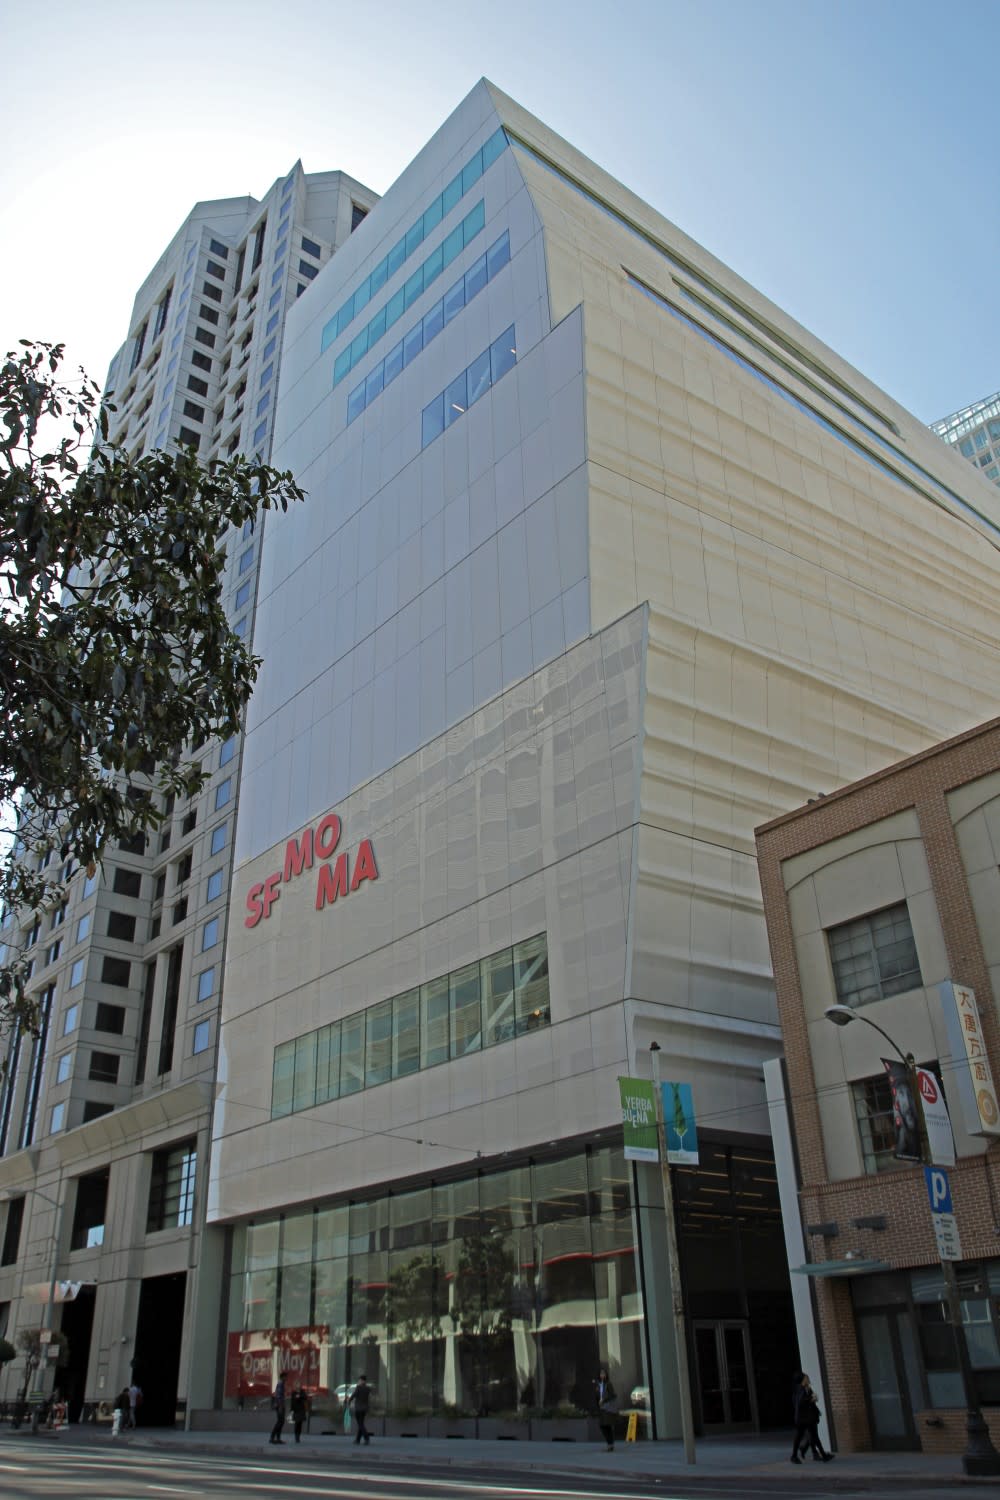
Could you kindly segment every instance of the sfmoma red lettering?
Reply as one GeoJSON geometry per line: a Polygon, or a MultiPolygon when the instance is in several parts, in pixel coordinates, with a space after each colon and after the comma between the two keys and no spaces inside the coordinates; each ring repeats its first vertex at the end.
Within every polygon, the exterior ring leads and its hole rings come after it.
{"type": "Polygon", "coordinates": [[[336,812],[329,812],[314,827],[288,839],[285,847],[283,867],[250,888],[247,895],[245,925],[250,928],[267,919],[280,895],[280,888],[320,862],[317,877],[315,908],[319,910],[358,889],[362,883],[379,879],[371,839],[361,840],[352,868],[350,852],[344,850],[334,859],[343,831],[342,820],[336,812]]]}
{"type": "Polygon", "coordinates": [[[355,892],[363,881],[373,881],[378,879],[378,874],[371,842],[368,838],[360,844],[350,885],[351,892],[355,892]]]}
{"type": "Polygon", "coordinates": [[[322,860],[330,860],[340,840],[342,825],[339,816],[335,813],[330,813],[325,816],[317,826],[315,840],[315,851],[318,858],[322,860]]]}
{"type": "Polygon", "coordinates": [[[306,829],[298,842],[293,838],[287,842],[284,865],[284,879],[286,883],[294,876],[300,875],[304,869],[311,869],[313,864],[313,829],[306,829]]]}
{"type": "Polygon", "coordinates": [[[319,868],[315,906],[316,910],[322,910],[326,904],[335,902],[339,896],[345,896],[348,892],[348,856],[346,851],[339,855],[334,865],[324,864],[319,868]]]}
{"type": "Polygon", "coordinates": [[[251,887],[248,892],[246,902],[246,909],[249,914],[245,919],[245,926],[250,929],[257,925],[263,916],[263,908],[260,898],[263,891],[263,883],[258,883],[251,887]]]}

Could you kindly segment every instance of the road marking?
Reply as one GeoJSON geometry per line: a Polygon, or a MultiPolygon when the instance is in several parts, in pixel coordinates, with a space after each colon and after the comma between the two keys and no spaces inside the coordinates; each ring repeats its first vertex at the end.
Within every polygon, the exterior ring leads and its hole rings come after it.
{"type": "MultiPolygon", "coordinates": [[[[328,1483],[364,1485],[371,1495],[371,1500],[399,1500],[399,1492],[406,1487],[432,1489],[439,1493],[446,1490],[459,1490],[466,1494],[535,1497],[560,1497],[564,1500],[579,1500],[600,1495],[600,1500],[636,1500],[636,1491],[621,1492],[594,1488],[589,1476],[576,1488],[556,1488],[492,1482],[484,1483],[472,1475],[466,1480],[435,1478],[419,1478],[404,1474],[354,1472],[346,1468],[326,1471],[321,1475],[311,1471],[277,1470],[272,1472],[300,1482],[285,1484],[245,1482],[238,1488],[242,1491],[303,1494],[302,1478],[324,1478],[328,1483]],[[376,1486],[388,1487],[382,1494],[377,1491],[376,1486]]],[[[246,1470],[227,1470],[234,1482],[246,1470]]]]}

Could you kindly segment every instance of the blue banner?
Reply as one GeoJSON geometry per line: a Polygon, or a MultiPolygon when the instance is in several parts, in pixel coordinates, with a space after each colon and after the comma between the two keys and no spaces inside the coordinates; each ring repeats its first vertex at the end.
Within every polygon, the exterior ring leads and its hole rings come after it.
{"type": "Polygon", "coordinates": [[[661,1086],[668,1162],[675,1165],[697,1165],[699,1161],[696,1125],[692,1089],[689,1083],[664,1082],[661,1086]]]}

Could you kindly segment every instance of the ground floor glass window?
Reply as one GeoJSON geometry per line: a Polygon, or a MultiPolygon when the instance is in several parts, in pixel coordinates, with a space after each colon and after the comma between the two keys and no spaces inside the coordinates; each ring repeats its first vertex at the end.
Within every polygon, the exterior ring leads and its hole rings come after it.
{"type": "Polygon", "coordinates": [[[438,1415],[577,1416],[592,1409],[592,1381],[603,1364],[622,1397],[646,1382],[642,1349],[643,1312],[634,1239],[629,1170],[619,1147],[600,1147],[552,1162],[530,1163],[360,1203],[315,1207],[234,1230],[224,1405],[266,1405],[280,1368],[315,1393],[318,1411],[334,1410],[362,1371],[374,1388],[377,1412],[392,1416],[438,1415]]]}

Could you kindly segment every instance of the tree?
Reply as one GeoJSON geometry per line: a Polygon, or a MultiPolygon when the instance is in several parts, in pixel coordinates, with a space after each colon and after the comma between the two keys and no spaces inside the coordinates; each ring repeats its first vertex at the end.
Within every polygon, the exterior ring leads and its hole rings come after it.
{"type": "Polygon", "coordinates": [[[55,1346],[59,1351],[58,1364],[65,1363],[69,1356],[69,1343],[65,1335],[59,1330],[48,1330],[48,1337],[43,1339],[42,1335],[45,1330],[33,1328],[21,1330],[16,1336],[18,1348],[25,1357],[26,1365],[25,1390],[27,1390],[31,1375],[47,1355],[48,1347],[55,1346]]]}
{"type": "Polygon", "coordinates": [[[464,1237],[454,1285],[452,1315],[463,1336],[464,1349],[476,1383],[476,1408],[481,1415],[496,1409],[515,1408],[517,1403],[516,1374],[512,1334],[517,1268],[512,1239],[497,1230],[482,1229],[464,1237]]]}
{"type": "MultiPolygon", "coordinates": [[[[242,458],[203,466],[193,450],[156,450],[137,458],[109,440],[109,408],[84,373],[72,387],[59,378],[64,346],[22,342],[0,368],[0,805],[16,808],[16,834],[0,864],[0,904],[25,918],[62,898],[56,877],[69,861],[94,868],[111,842],[139,840],[163,820],[157,797],[195,793],[207,777],[189,747],[237,732],[260,665],[229,627],[221,601],[226,537],[253,523],[259,512],[304,498],[291,475],[242,458]],[[48,853],[59,856],[55,870],[37,868],[48,853]]],[[[25,962],[9,949],[0,968],[0,1027],[36,1025],[35,1008],[24,990],[25,962]]]]}
{"type": "Polygon", "coordinates": [[[58,1351],[56,1364],[64,1364],[69,1358],[69,1343],[62,1331],[50,1330],[47,1340],[42,1338],[43,1329],[22,1329],[16,1336],[17,1347],[25,1359],[23,1383],[19,1398],[20,1411],[23,1411],[34,1375],[48,1355],[48,1347],[55,1346],[58,1351]]]}

